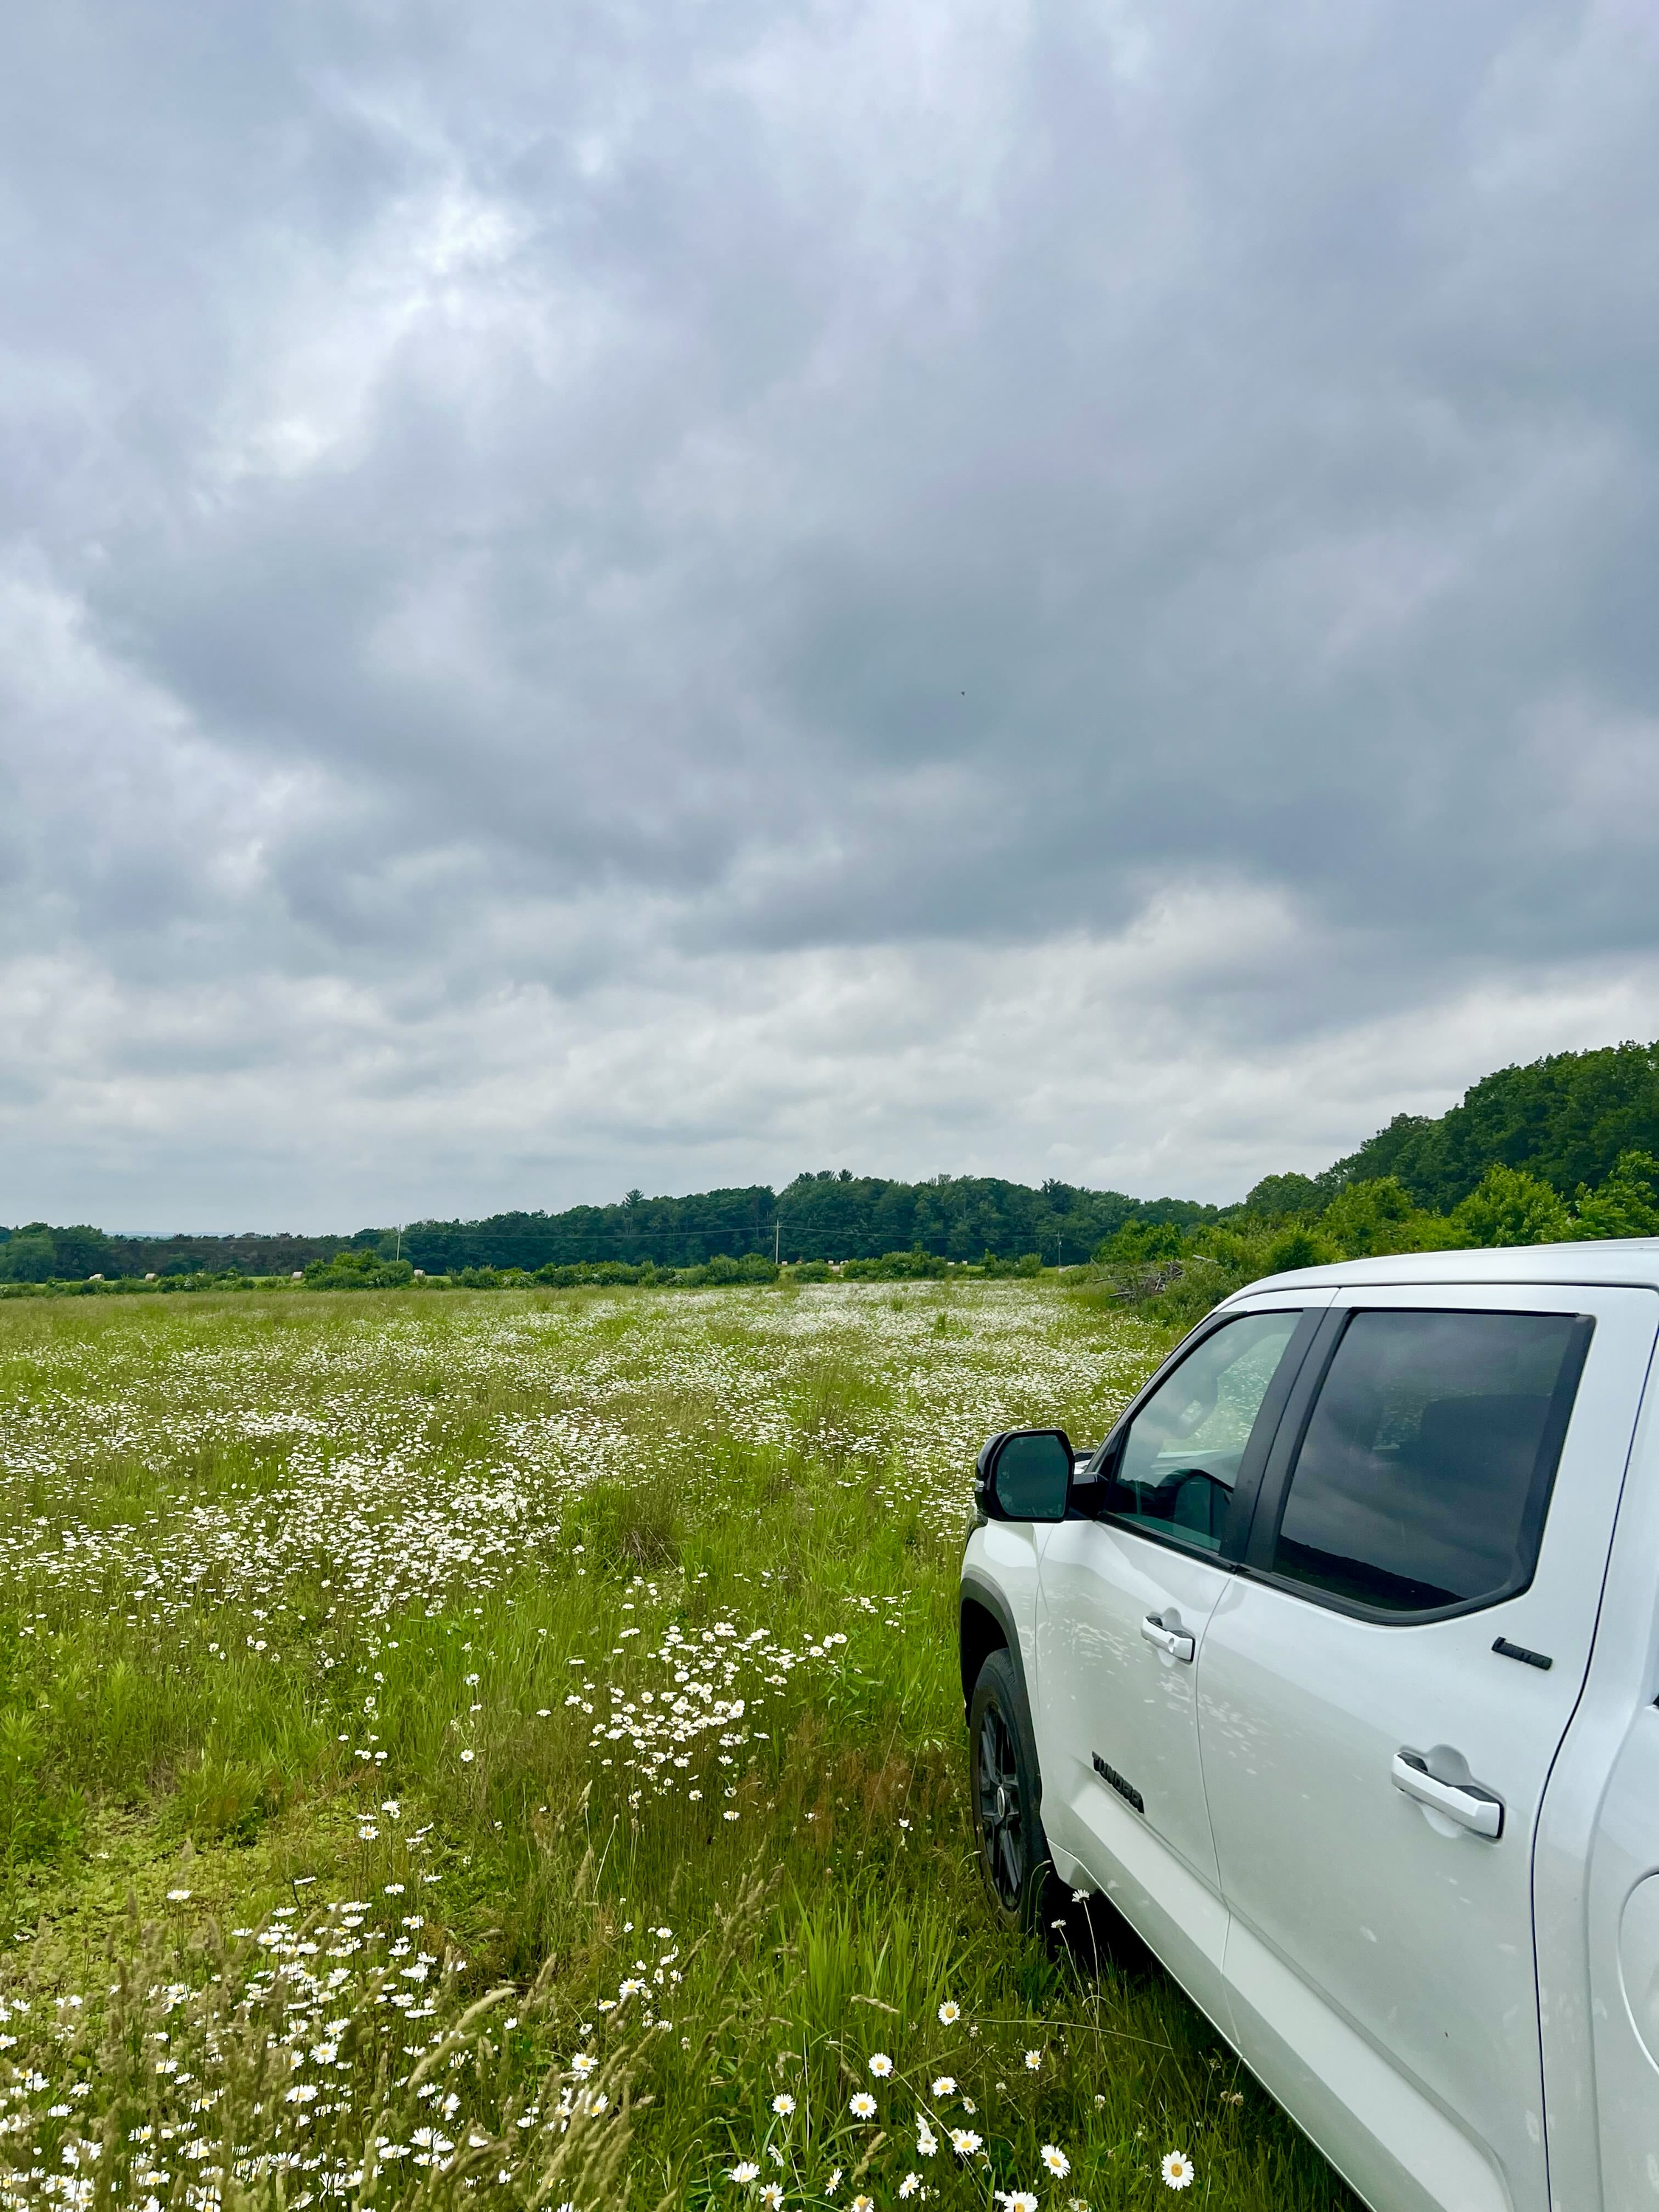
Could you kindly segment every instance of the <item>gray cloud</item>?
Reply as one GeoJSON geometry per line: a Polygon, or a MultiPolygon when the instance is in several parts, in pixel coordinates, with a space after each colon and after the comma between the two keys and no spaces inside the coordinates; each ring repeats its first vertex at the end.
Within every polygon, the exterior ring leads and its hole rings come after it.
{"type": "Polygon", "coordinates": [[[288,1221],[544,1201],[842,1160],[896,1172],[971,1166],[1231,1194],[1267,1167],[1320,1164],[1402,1103],[1437,1107],[1496,1060],[1658,1026],[1656,420],[1659,416],[1659,31],[1638,3],[1249,12],[1234,4],[537,9],[483,2],[471,11],[249,9],[196,22],[155,8],[22,26],[0,98],[0,1006],[18,1048],[0,1088],[15,1194],[0,1212],[288,1221]]]}

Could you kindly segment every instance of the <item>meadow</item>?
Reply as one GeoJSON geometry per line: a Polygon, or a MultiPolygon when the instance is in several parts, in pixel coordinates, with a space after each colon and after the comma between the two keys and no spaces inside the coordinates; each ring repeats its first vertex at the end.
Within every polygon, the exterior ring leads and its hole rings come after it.
{"type": "Polygon", "coordinates": [[[1001,1936],[978,1885],[955,1644],[956,1587],[975,1448],[990,1429],[1036,1421],[1097,1437],[1164,1347],[1157,1330],[1097,1299],[1017,1281],[738,1290],[42,1301],[0,1307],[0,2203],[137,2208],[487,2203],[594,2212],[601,2206],[1112,2208],[1171,2203],[1307,2212],[1352,2201],[1144,1954],[1063,1896],[1041,1942],[1001,1936]]]}

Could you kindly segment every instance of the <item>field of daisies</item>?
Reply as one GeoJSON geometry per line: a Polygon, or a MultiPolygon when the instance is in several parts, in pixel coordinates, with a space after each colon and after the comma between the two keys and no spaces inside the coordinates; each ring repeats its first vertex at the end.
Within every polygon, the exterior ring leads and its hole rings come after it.
{"type": "Polygon", "coordinates": [[[1030,1420],[1097,1437],[1162,1348],[1141,1324],[1047,1284],[1012,1284],[17,1302],[0,1316],[0,2204],[232,2210],[258,2205],[789,2208],[1231,2206],[1290,2212],[1349,2200],[1147,1960],[1062,1898],[1043,1942],[1011,1942],[993,1927],[975,1873],[953,1631],[973,1452],[987,1431],[1030,1420]]]}

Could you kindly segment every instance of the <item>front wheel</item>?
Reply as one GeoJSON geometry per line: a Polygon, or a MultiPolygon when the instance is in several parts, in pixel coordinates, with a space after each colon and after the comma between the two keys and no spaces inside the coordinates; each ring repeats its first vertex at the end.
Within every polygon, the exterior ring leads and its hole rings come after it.
{"type": "Polygon", "coordinates": [[[977,1678],[969,1707],[969,1740],[975,1810],[979,1835],[981,1866],[1000,1917],[1008,1928],[1031,1932],[1039,1925],[1042,1893],[1049,1870],[1048,1851],[1037,1808],[1038,1764],[1024,1717],[1024,1705],[1012,1661],[1005,1650],[988,1655],[977,1678]]]}

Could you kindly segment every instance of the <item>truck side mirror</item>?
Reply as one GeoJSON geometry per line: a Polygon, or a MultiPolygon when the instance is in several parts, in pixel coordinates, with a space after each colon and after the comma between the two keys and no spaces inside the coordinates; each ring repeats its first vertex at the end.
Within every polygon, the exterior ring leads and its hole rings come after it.
{"type": "Polygon", "coordinates": [[[976,1474],[976,1491],[985,1511],[993,1517],[1019,1521],[1058,1522],[1065,1518],[1072,1482],[1074,1456],[1070,1440],[1064,1431],[1051,1429],[1008,1431],[990,1439],[980,1455],[976,1474]]]}

